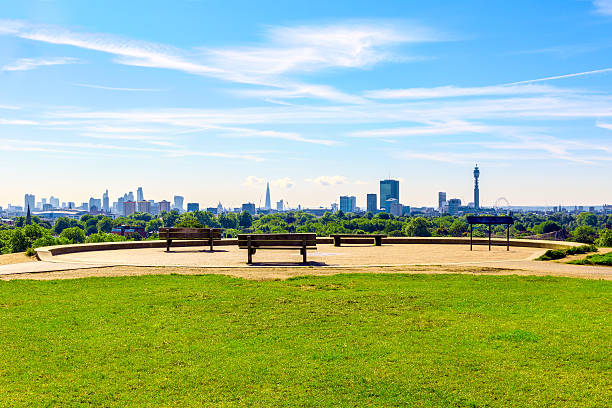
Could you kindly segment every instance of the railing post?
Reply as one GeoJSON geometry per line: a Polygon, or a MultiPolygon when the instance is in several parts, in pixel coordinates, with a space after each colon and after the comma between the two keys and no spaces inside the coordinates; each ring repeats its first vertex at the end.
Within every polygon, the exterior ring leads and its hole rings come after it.
{"type": "Polygon", "coordinates": [[[489,224],[489,252],[491,249],[491,224],[489,224]]]}

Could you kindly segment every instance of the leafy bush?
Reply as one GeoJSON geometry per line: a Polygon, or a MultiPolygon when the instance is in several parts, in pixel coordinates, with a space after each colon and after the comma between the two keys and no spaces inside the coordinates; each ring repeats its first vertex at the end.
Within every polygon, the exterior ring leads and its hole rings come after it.
{"type": "Polygon", "coordinates": [[[570,261],[569,263],[575,264],[586,265],[597,265],[612,266],[612,252],[603,255],[599,254],[589,255],[585,259],[570,261]]]}
{"type": "Polygon", "coordinates": [[[119,235],[108,233],[101,232],[99,233],[93,234],[87,237],[85,241],[87,243],[91,243],[112,242],[117,242],[126,241],[127,239],[126,237],[119,235]]]}
{"type": "Polygon", "coordinates": [[[31,257],[36,255],[36,251],[31,247],[29,248],[27,248],[25,252],[26,256],[27,256],[31,257]]]}
{"type": "Polygon", "coordinates": [[[544,261],[560,259],[564,258],[570,255],[583,254],[597,251],[597,247],[593,245],[582,245],[584,246],[572,247],[566,249],[554,250],[550,250],[546,251],[543,255],[536,259],[537,260],[544,261]]]}

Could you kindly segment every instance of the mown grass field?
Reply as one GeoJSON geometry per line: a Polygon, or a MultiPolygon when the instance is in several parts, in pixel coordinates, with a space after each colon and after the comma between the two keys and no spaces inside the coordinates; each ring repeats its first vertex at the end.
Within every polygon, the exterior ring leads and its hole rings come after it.
{"type": "Polygon", "coordinates": [[[259,282],[220,276],[152,276],[44,281],[0,281],[0,406],[341,406],[518,407],[523,406],[604,407],[612,400],[610,347],[612,343],[610,320],[612,286],[611,282],[578,279],[501,276],[358,274],[259,282]]]}

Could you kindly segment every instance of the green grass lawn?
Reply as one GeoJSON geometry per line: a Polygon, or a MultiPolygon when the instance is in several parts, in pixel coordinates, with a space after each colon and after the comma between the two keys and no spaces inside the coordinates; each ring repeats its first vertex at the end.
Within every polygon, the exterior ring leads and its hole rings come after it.
{"type": "Polygon", "coordinates": [[[332,406],[517,407],[521,406],[598,407],[609,406],[612,395],[610,347],[612,343],[610,319],[612,282],[575,279],[503,276],[361,274],[300,278],[285,281],[257,282],[221,276],[152,276],[44,281],[0,281],[0,406],[9,406],[293,406],[332,406]]]}

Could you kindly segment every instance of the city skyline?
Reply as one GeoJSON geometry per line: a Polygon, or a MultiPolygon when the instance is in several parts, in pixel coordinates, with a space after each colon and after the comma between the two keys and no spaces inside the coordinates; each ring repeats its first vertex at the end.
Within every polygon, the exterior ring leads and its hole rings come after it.
{"type": "Polygon", "coordinates": [[[235,207],[250,201],[261,207],[266,200],[262,189],[269,180],[274,203],[282,198],[287,206],[316,207],[338,201],[340,195],[357,196],[357,206],[366,207],[366,194],[376,192],[379,179],[399,179],[402,204],[431,207],[439,190],[468,203],[474,194],[469,175],[476,162],[485,172],[480,180],[480,205],[487,208],[504,196],[513,205],[599,205],[612,201],[607,175],[612,173],[612,66],[605,38],[612,36],[612,0],[587,0],[442,3],[372,2],[294,2],[289,6],[265,1],[228,4],[191,1],[148,5],[111,1],[99,4],[58,1],[5,1],[0,14],[0,152],[9,176],[2,179],[0,205],[22,205],[24,193],[35,192],[39,196],[59,195],[63,201],[87,201],[95,190],[116,196],[141,186],[150,196],[170,201],[179,191],[188,201],[214,207],[220,199],[235,207]]]}

